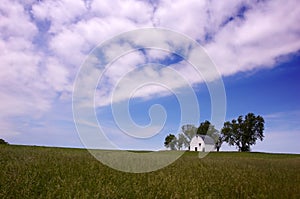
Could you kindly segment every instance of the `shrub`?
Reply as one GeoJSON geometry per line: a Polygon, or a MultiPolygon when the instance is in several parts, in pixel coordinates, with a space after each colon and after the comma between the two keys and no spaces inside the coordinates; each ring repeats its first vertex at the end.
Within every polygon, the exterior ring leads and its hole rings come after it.
{"type": "Polygon", "coordinates": [[[4,141],[6,140],[0,139],[0,144],[6,144],[7,146],[8,142],[4,141]]]}

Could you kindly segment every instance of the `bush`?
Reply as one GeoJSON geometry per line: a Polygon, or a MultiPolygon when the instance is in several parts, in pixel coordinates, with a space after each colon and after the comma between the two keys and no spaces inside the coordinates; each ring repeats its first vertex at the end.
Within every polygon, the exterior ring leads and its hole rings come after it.
{"type": "Polygon", "coordinates": [[[7,145],[9,143],[5,141],[6,140],[0,139],[0,144],[4,144],[7,145]]]}

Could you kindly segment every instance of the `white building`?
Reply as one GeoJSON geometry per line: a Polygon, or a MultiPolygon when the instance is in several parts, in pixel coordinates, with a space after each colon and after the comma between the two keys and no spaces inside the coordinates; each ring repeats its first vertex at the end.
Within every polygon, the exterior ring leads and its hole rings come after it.
{"type": "Polygon", "coordinates": [[[189,147],[189,151],[198,151],[207,152],[211,151],[215,149],[215,143],[213,139],[209,136],[205,135],[195,135],[191,140],[189,147]]]}

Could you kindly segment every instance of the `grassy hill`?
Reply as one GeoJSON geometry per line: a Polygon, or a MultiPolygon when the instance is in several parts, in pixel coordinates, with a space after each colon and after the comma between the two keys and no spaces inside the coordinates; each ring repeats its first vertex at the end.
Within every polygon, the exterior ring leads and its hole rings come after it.
{"type": "Polygon", "coordinates": [[[87,150],[28,146],[0,146],[0,198],[300,198],[300,155],[286,154],[248,153],[229,152],[211,153],[203,159],[199,159],[197,152],[186,152],[182,157],[172,164],[160,170],[154,172],[139,174],[127,173],[114,170],[102,164],[91,156],[87,150]]]}

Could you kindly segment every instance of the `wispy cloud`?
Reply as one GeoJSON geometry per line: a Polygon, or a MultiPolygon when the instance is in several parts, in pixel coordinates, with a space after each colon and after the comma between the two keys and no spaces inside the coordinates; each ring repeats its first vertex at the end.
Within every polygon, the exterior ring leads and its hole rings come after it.
{"type": "Polygon", "coordinates": [[[257,142],[257,144],[256,145],[252,147],[252,151],[260,151],[278,153],[300,153],[299,146],[298,148],[298,143],[299,131],[294,131],[288,130],[286,131],[274,131],[266,133],[263,142],[257,142]]]}
{"type": "Polygon", "coordinates": [[[296,110],[292,111],[276,112],[274,113],[265,115],[264,117],[266,121],[268,131],[269,130],[272,134],[272,131],[279,131],[277,130],[283,131],[287,131],[285,132],[292,131],[298,131],[299,135],[300,133],[300,128],[299,124],[300,120],[299,121],[300,116],[300,112],[299,110],[296,110]]]}

